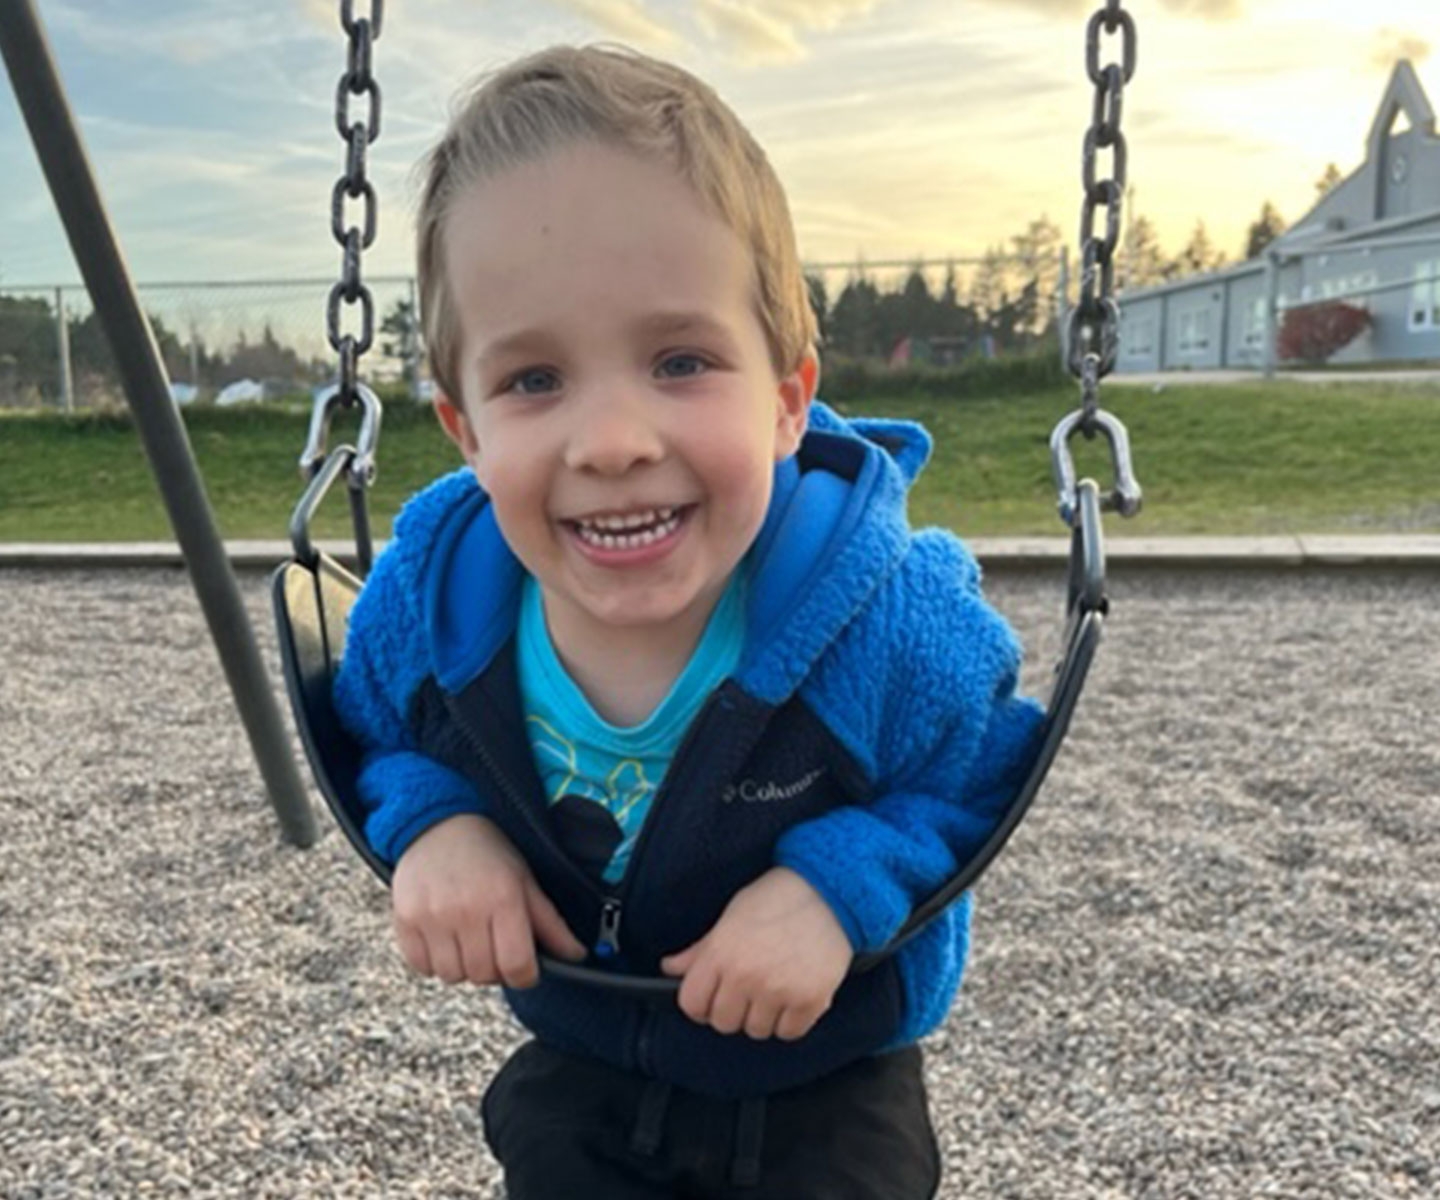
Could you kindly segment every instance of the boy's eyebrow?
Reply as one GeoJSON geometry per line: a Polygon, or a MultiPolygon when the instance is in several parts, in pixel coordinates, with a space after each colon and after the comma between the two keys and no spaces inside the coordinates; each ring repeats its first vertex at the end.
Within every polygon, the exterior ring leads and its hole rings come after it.
{"type": "MultiPolygon", "coordinates": [[[[734,347],[736,337],[728,324],[705,311],[661,311],[642,318],[635,325],[641,336],[656,338],[675,337],[685,335],[700,335],[719,340],[727,347],[734,347]]],[[[520,329],[486,342],[475,358],[475,362],[482,370],[498,362],[509,361],[516,357],[543,356],[549,352],[550,341],[542,330],[535,329],[520,329]]]]}
{"type": "Polygon", "coordinates": [[[475,358],[475,363],[482,369],[491,364],[518,356],[543,355],[546,344],[545,336],[538,330],[521,329],[486,342],[475,358]]]}
{"type": "Polygon", "coordinates": [[[707,313],[699,311],[658,312],[639,323],[643,331],[654,336],[674,336],[690,333],[698,333],[722,338],[728,342],[734,340],[729,324],[707,313]]]}

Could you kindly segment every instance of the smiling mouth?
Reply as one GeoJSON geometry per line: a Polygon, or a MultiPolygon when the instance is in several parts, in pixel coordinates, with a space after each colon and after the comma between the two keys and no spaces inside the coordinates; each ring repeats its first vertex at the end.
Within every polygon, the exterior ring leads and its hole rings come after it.
{"type": "Polygon", "coordinates": [[[566,522],[587,545],[604,550],[622,550],[635,549],[656,543],[668,537],[676,531],[693,506],[656,508],[623,514],[607,514],[577,519],[566,522]]]}

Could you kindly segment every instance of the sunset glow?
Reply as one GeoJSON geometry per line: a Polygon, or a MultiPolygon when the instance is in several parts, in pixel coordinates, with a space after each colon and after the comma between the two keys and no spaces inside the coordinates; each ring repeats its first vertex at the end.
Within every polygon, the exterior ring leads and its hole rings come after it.
{"type": "MultiPolygon", "coordinates": [[[[978,254],[1045,213],[1074,241],[1080,194],[1079,149],[1091,103],[1082,57],[1087,0],[500,0],[411,0],[389,4],[375,59],[384,90],[385,129],[370,164],[387,214],[373,256],[376,271],[409,271],[409,169],[439,129],[450,94],[461,80],[514,55],[556,41],[619,40],[673,58],[713,83],[760,137],[788,186],[806,259],[824,261],[978,254]]],[[[136,277],[143,279],[293,277],[329,273],[328,196],[342,153],[333,125],[333,89],[343,63],[342,34],[328,0],[161,2],[143,7],[90,0],[40,0],[39,4],[136,277]]],[[[1139,0],[1128,4],[1140,27],[1140,66],[1124,104],[1136,209],[1154,221],[1164,246],[1176,250],[1203,219],[1216,243],[1234,255],[1265,200],[1296,221],[1314,201],[1314,183],[1331,161],[1347,173],[1359,165],[1374,112],[1396,58],[1409,57],[1434,101],[1440,98],[1431,42],[1438,28],[1433,0],[1317,3],[1309,0],[1139,0]]],[[[0,284],[70,281],[76,276],[11,96],[0,97],[0,284]]]]}

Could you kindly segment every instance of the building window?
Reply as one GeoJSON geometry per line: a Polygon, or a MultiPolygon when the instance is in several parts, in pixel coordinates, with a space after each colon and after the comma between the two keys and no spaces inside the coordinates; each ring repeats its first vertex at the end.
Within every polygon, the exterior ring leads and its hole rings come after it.
{"type": "Polygon", "coordinates": [[[1188,312],[1182,312],[1179,317],[1179,341],[1178,346],[1180,354],[1196,354],[1209,350],[1211,334],[1211,314],[1209,310],[1193,310],[1188,312]]]}
{"type": "Polygon", "coordinates": [[[1409,321],[1409,327],[1413,332],[1440,328],[1440,258],[1414,264],[1409,321]]]}
{"type": "Polygon", "coordinates": [[[1263,296],[1254,298],[1249,311],[1244,336],[1244,343],[1246,347],[1253,348],[1260,347],[1264,343],[1266,319],[1266,300],[1263,296]]]}
{"type": "Polygon", "coordinates": [[[1122,338],[1123,352],[1126,357],[1133,358],[1149,356],[1154,353],[1155,321],[1153,317],[1128,320],[1122,325],[1122,338]]]}

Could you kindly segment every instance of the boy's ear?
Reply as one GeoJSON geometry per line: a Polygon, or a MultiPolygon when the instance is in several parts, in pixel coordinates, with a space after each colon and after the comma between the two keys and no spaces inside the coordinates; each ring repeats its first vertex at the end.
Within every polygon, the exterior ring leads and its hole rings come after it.
{"type": "Polygon", "coordinates": [[[788,457],[796,451],[807,427],[810,404],[817,390],[820,370],[818,355],[813,347],[808,347],[794,371],[779,381],[778,393],[776,457],[777,461],[788,457]]]}
{"type": "Polygon", "coordinates": [[[473,428],[461,406],[437,390],[433,402],[433,408],[447,437],[455,444],[472,468],[476,466],[479,456],[479,446],[473,428]]]}

